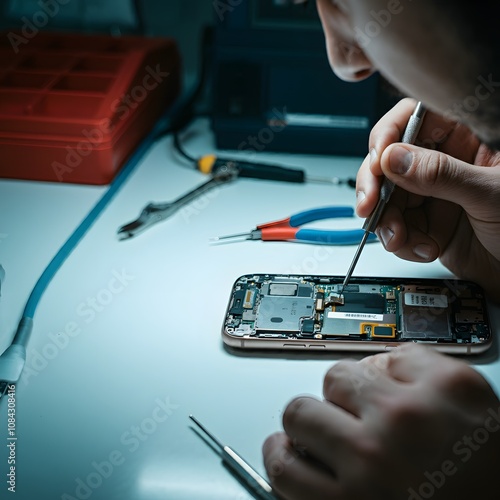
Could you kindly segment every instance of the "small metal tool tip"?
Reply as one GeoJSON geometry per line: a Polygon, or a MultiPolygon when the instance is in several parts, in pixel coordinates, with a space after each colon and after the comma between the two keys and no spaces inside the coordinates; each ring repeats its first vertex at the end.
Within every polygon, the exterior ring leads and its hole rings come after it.
{"type": "Polygon", "coordinates": [[[248,231],[247,233],[243,233],[228,235],[213,237],[209,240],[214,242],[217,241],[233,239],[248,237],[248,231]]]}
{"type": "Polygon", "coordinates": [[[333,302],[338,305],[344,305],[345,303],[345,299],[343,295],[342,296],[343,290],[338,296],[334,297],[333,298],[333,302]]]}
{"type": "Polygon", "coordinates": [[[331,184],[338,185],[342,182],[340,178],[336,177],[323,177],[307,176],[306,179],[307,182],[323,184],[331,184]]]}
{"type": "Polygon", "coordinates": [[[212,441],[222,450],[224,447],[220,441],[202,425],[194,415],[190,414],[189,417],[212,441]]]}
{"type": "Polygon", "coordinates": [[[201,428],[203,428],[202,424],[199,422],[193,414],[190,414],[189,417],[193,422],[201,428]]]}
{"type": "Polygon", "coordinates": [[[424,107],[423,103],[419,101],[416,106],[413,114],[417,117],[422,119],[426,112],[426,108],[424,107]]]}
{"type": "Polygon", "coordinates": [[[119,240],[121,241],[129,239],[133,237],[133,235],[131,232],[127,231],[119,231],[117,234],[119,240]]]}

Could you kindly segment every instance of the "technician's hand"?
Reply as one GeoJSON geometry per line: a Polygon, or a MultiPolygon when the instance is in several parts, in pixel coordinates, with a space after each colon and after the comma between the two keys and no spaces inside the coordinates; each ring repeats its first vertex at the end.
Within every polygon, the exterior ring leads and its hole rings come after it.
{"type": "Polygon", "coordinates": [[[443,356],[428,348],[413,345],[400,348],[393,352],[370,357],[360,362],[342,361],[331,368],[324,380],[324,401],[301,396],[289,404],[283,416],[284,432],[270,436],[263,447],[265,465],[272,484],[281,497],[290,500],[376,500],[466,499],[497,500],[499,493],[498,467],[500,450],[500,402],[485,380],[465,363],[443,356]]]}
{"type": "Polygon", "coordinates": [[[493,299],[500,302],[500,153],[492,150],[482,143],[464,126],[450,122],[431,112],[427,113],[417,142],[425,147],[419,147],[398,143],[416,103],[406,98],[385,115],[372,130],[370,138],[370,153],[361,166],[357,180],[358,205],[357,212],[360,217],[368,217],[377,203],[382,173],[401,188],[395,191],[379,224],[378,235],[387,250],[404,259],[422,262],[429,262],[439,258],[444,265],[460,278],[473,280],[482,285],[493,299]]]}

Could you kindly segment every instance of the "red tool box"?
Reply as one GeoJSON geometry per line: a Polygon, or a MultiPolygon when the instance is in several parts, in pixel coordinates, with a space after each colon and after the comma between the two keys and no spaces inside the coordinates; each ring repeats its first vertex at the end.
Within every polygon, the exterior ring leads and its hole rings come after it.
{"type": "Polygon", "coordinates": [[[174,100],[180,92],[181,66],[176,43],[170,39],[131,37],[91,36],[67,34],[40,33],[30,40],[12,46],[10,42],[16,35],[4,33],[0,43],[0,177],[22,179],[91,184],[105,184],[110,182],[133,150],[148,132],[158,117],[174,100]]]}

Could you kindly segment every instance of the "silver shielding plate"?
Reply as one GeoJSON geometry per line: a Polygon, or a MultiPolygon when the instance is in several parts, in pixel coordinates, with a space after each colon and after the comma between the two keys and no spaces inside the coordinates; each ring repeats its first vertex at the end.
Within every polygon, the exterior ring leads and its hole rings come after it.
{"type": "Polygon", "coordinates": [[[255,325],[256,331],[276,331],[299,332],[301,327],[300,320],[305,317],[311,317],[314,312],[314,301],[312,297],[282,296],[267,295],[261,298],[257,313],[257,319],[255,325]]]}

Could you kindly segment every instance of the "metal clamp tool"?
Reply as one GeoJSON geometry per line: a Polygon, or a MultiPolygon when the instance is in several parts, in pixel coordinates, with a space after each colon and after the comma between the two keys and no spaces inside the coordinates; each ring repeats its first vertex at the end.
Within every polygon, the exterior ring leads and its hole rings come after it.
{"type": "Polygon", "coordinates": [[[183,206],[189,203],[199,196],[205,193],[214,187],[234,180],[238,176],[238,171],[230,165],[226,165],[219,168],[214,172],[209,180],[191,191],[171,202],[163,203],[149,203],[142,211],[139,217],[135,220],[119,228],[118,235],[121,240],[130,239],[153,225],[170,217],[183,206]]]}

